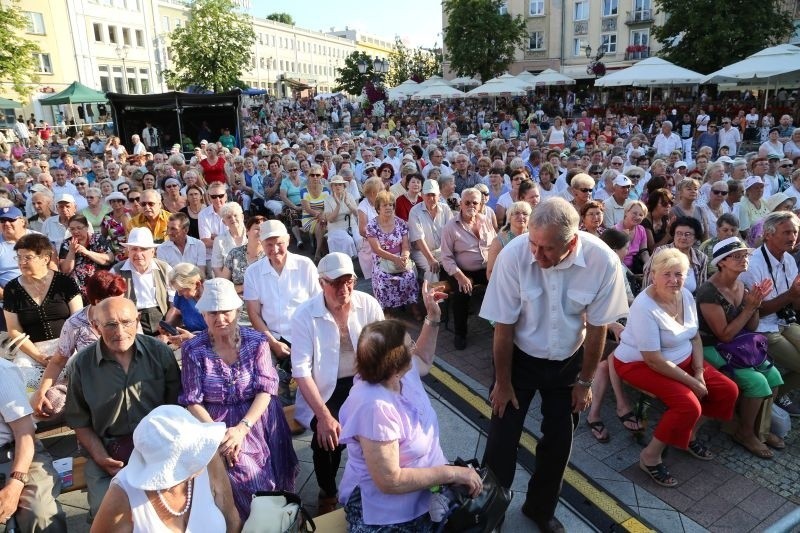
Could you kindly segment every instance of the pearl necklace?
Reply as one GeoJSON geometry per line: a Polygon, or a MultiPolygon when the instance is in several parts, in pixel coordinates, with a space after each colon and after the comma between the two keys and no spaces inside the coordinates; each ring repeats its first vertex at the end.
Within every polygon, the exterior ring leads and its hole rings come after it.
{"type": "Polygon", "coordinates": [[[191,505],[193,489],[193,480],[189,479],[187,487],[187,500],[185,506],[182,511],[178,512],[173,510],[169,505],[163,495],[164,491],[160,490],[156,490],[159,500],[166,511],[171,515],[175,517],[180,517],[186,514],[189,509],[191,505]]]}

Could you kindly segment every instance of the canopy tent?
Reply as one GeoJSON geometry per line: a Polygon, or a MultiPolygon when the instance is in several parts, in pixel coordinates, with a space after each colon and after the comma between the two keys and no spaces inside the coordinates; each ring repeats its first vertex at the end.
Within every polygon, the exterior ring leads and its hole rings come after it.
{"type": "Polygon", "coordinates": [[[323,93],[318,93],[314,98],[314,100],[327,99],[333,98],[336,97],[343,96],[343,93],[339,92],[327,92],[323,93]]]}
{"type": "Polygon", "coordinates": [[[575,80],[552,69],[547,69],[534,77],[533,80],[525,80],[537,86],[566,85],[575,84],[575,80]]]}
{"type": "Polygon", "coordinates": [[[435,75],[418,84],[419,87],[426,87],[432,84],[441,83],[449,84],[449,82],[440,76],[435,75]]]}
{"type": "Polygon", "coordinates": [[[429,100],[446,99],[463,98],[465,93],[444,83],[439,83],[435,84],[432,84],[415,93],[411,98],[413,100],[429,100]]]}
{"type": "Polygon", "coordinates": [[[500,77],[491,79],[482,85],[473,89],[466,93],[466,97],[471,98],[479,98],[491,96],[493,97],[500,96],[523,96],[527,94],[527,90],[523,82],[516,80],[512,75],[507,78],[500,77]]]}
{"type": "Polygon", "coordinates": [[[474,78],[470,77],[458,77],[447,82],[453,87],[475,87],[481,85],[480,81],[474,78]]]}
{"type": "Polygon", "coordinates": [[[693,85],[703,83],[704,75],[694,71],[680,67],[659,57],[652,57],[640,61],[631,66],[606,75],[596,80],[594,84],[597,87],[618,87],[622,86],[653,87],[679,85],[693,85]]]}
{"type": "Polygon", "coordinates": [[[90,88],[76,81],[64,90],[49,97],[38,100],[43,105],[53,105],[89,103],[100,103],[108,101],[104,93],[90,88]]]}
{"type": "Polygon", "coordinates": [[[22,109],[23,105],[12,100],[3,98],[0,98],[0,109],[22,109]]]}
{"type": "Polygon", "coordinates": [[[727,66],[703,78],[702,83],[719,84],[736,84],[740,86],[762,86],[786,85],[796,86],[800,85],[800,47],[788,44],[780,44],[760,51],[740,61],[727,66]]]}

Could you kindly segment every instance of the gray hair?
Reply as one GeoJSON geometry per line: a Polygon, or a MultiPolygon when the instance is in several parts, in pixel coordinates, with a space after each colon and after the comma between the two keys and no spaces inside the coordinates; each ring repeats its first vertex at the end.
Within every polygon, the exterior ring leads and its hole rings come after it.
{"type": "Polygon", "coordinates": [[[343,177],[353,177],[353,171],[348,168],[344,168],[339,171],[339,175],[343,177]]]}
{"type": "Polygon", "coordinates": [[[765,236],[775,234],[777,230],[777,226],[788,221],[792,222],[795,227],[800,227],[800,218],[791,211],[779,211],[771,213],[765,217],[763,225],[763,235],[765,236]]]}
{"type": "Polygon", "coordinates": [[[551,197],[537,205],[531,216],[529,224],[530,228],[542,228],[546,227],[557,228],[560,233],[561,242],[566,243],[571,240],[578,230],[580,219],[579,214],[571,204],[561,197],[551,197]]]}
{"type": "Polygon", "coordinates": [[[601,180],[603,181],[616,178],[619,173],[616,169],[607,168],[609,169],[604,170],[601,176],[601,180]]]}
{"type": "Polygon", "coordinates": [[[196,284],[198,280],[202,282],[203,280],[203,272],[196,265],[189,263],[180,263],[173,266],[171,271],[168,275],[168,282],[175,290],[182,289],[193,288],[196,284]]]}
{"type": "Polygon", "coordinates": [[[241,205],[236,202],[228,202],[221,207],[219,215],[223,218],[229,215],[244,214],[241,205]]]}

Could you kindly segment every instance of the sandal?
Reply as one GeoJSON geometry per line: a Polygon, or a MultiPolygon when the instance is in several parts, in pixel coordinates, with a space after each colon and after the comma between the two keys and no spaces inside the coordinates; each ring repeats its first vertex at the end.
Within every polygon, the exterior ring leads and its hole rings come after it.
{"type": "Polygon", "coordinates": [[[639,465],[640,469],[647,473],[654,482],[659,485],[664,487],[671,488],[677,486],[678,482],[670,473],[663,463],[653,466],[647,466],[640,460],[639,465]]]}
{"type": "Polygon", "coordinates": [[[768,446],[776,450],[783,450],[787,447],[785,441],[773,433],[769,433],[764,443],[768,446]]]}
{"type": "Polygon", "coordinates": [[[771,450],[765,446],[755,447],[757,446],[750,446],[741,438],[734,434],[731,438],[733,442],[741,446],[753,455],[759,458],[764,459],[772,459],[774,455],[771,450]]]}
{"type": "Polygon", "coordinates": [[[601,443],[605,443],[609,442],[610,438],[607,432],[604,424],[601,420],[593,422],[587,420],[587,424],[590,428],[593,436],[597,441],[601,443]]]}
{"type": "Polygon", "coordinates": [[[714,454],[702,443],[698,440],[693,440],[688,445],[687,452],[691,455],[697,459],[705,461],[713,460],[714,454]]]}
{"type": "Polygon", "coordinates": [[[643,431],[643,429],[640,422],[634,414],[633,411],[629,411],[629,412],[621,416],[617,416],[620,422],[626,430],[633,433],[637,433],[643,431]],[[625,424],[634,424],[638,427],[633,428],[625,424]]]}

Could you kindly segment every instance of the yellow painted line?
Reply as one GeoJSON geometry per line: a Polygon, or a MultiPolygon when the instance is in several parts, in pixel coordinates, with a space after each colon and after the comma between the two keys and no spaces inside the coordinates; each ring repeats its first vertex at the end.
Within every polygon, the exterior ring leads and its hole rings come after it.
{"type": "MultiPolygon", "coordinates": [[[[565,471],[564,479],[588,500],[615,522],[631,533],[643,533],[653,531],[627,511],[613,498],[593,485],[583,474],[568,465],[565,471]]],[[[430,370],[431,375],[487,418],[491,419],[491,407],[484,398],[480,397],[449,374],[434,365],[430,370]]],[[[523,431],[520,440],[520,445],[535,456],[537,441],[529,432],[523,431]]]]}

